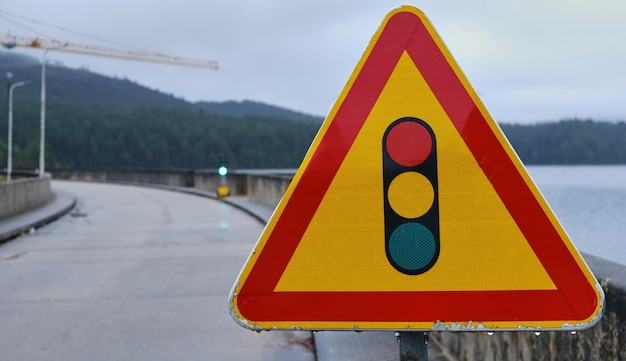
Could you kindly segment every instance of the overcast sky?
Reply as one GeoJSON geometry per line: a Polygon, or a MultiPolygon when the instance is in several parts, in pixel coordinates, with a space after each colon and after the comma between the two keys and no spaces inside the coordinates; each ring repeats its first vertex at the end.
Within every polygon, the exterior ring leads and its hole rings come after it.
{"type": "MultiPolygon", "coordinates": [[[[167,54],[219,61],[219,71],[72,55],[51,52],[48,57],[71,67],[81,67],[110,76],[125,77],[146,86],[193,101],[255,100],[324,117],[332,106],[366,47],[387,12],[403,2],[383,0],[322,0],[303,2],[292,0],[188,0],[166,1],[142,0],[0,0],[0,11],[5,11],[120,43],[167,54]]],[[[558,120],[569,117],[589,117],[600,120],[626,120],[626,0],[415,0],[414,4],[425,12],[492,115],[498,122],[523,123],[558,120]]],[[[21,21],[22,27],[10,21],[0,12],[0,31],[19,35],[36,36],[32,29],[60,40],[120,48],[122,46],[102,43],[27,21],[21,21]]],[[[42,51],[13,49],[40,58],[42,51]]]]}

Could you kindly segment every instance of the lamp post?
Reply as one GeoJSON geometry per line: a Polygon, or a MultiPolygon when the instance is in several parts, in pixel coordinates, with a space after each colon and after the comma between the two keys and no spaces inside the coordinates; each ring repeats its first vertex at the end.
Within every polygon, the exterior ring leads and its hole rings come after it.
{"type": "Polygon", "coordinates": [[[46,57],[49,51],[57,49],[62,48],[68,45],[66,42],[55,47],[45,49],[42,57],[41,80],[41,99],[40,122],[40,145],[39,168],[39,177],[45,177],[45,145],[46,103],[46,57]]]}
{"type": "Polygon", "coordinates": [[[40,145],[39,168],[39,177],[43,177],[45,174],[45,123],[46,101],[46,56],[49,50],[50,49],[45,49],[42,57],[41,80],[41,99],[40,122],[40,145]]]}
{"type": "MultiPolygon", "coordinates": [[[[7,181],[11,181],[12,165],[12,138],[13,108],[13,93],[14,89],[18,87],[23,86],[29,83],[28,81],[22,81],[9,85],[9,101],[8,120],[8,126],[7,159],[7,181]]],[[[11,77],[7,72],[7,76],[9,79],[9,84],[11,77]]]]}

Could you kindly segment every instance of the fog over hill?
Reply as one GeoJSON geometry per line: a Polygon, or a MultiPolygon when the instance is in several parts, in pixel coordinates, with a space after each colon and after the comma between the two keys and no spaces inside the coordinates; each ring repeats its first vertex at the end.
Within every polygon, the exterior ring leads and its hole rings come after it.
{"type": "MultiPolygon", "coordinates": [[[[118,78],[101,75],[85,69],[74,69],[65,67],[61,64],[50,63],[46,68],[46,96],[48,101],[71,105],[95,105],[119,108],[152,107],[167,107],[196,110],[201,109],[206,112],[238,117],[250,115],[281,118],[321,123],[322,117],[307,114],[293,110],[250,100],[215,102],[211,101],[191,102],[157,90],[148,88],[125,78],[118,78]]],[[[4,74],[10,71],[13,75],[13,81],[29,80],[31,85],[20,90],[16,95],[32,98],[40,98],[41,68],[39,61],[35,58],[6,50],[0,50],[0,72],[4,74]]]]}

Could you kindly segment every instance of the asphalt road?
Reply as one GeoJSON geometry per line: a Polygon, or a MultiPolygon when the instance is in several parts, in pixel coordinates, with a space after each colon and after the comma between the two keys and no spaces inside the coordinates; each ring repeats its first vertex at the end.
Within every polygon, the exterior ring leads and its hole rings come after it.
{"type": "Polygon", "coordinates": [[[0,246],[0,360],[41,361],[157,360],[314,360],[309,332],[254,332],[239,327],[228,314],[227,300],[229,291],[262,229],[262,224],[245,213],[224,203],[201,197],[156,189],[106,184],[55,181],[52,188],[76,195],[78,204],[71,213],[33,233],[0,246]]]}

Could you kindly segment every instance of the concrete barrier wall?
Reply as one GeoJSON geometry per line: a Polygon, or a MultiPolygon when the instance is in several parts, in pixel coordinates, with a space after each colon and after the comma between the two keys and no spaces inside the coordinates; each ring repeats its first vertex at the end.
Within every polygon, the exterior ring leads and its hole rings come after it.
{"type": "Polygon", "coordinates": [[[123,182],[144,183],[166,185],[188,187],[193,185],[193,178],[194,172],[184,170],[180,171],[174,170],[146,170],[144,171],[130,170],[55,170],[52,173],[56,179],[88,181],[111,182],[123,182]]]}
{"type": "MultiPolygon", "coordinates": [[[[198,170],[99,170],[57,170],[51,171],[56,179],[83,181],[110,182],[133,183],[143,183],[182,187],[189,187],[209,191],[215,191],[221,185],[222,179],[215,171],[198,170]]],[[[247,174],[230,173],[226,178],[226,184],[229,188],[232,195],[247,195],[247,184],[248,178],[247,174]]]]}
{"type": "Polygon", "coordinates": [[[14,179],[10,182],[0,182],[0,219],[7,218],[38,207],[44,205],[52,199],[51,184],[51,178],[48,174],[43,178],[35,177],[14,179]]]}
{"type": "Polygon", "coordinates": [[[286,190],[291,181],[292,176],[280,175],[271,176],[257,175],[248,175],[248,188],[247,192],[248,198],[253,201],[273,208],[276,207],[286,190]]]}

